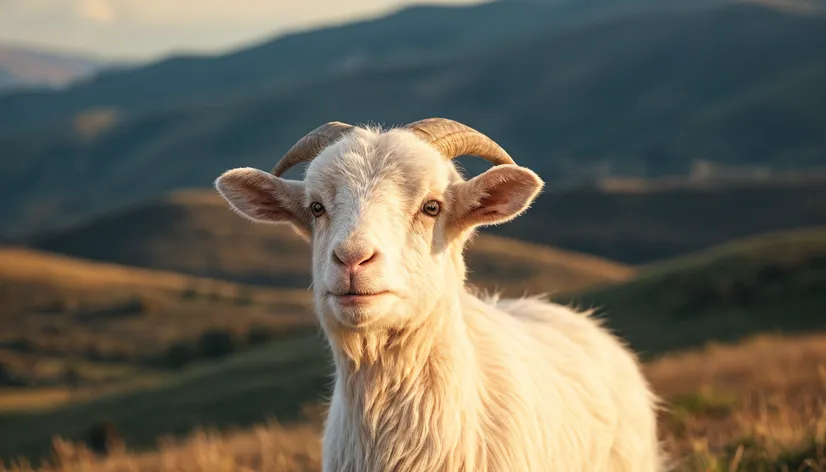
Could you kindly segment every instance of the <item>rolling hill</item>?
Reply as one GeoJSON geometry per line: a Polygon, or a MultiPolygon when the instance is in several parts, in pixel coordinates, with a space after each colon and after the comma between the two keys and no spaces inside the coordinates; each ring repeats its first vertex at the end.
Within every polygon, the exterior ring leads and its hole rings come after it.
{"type": "MultiPolygon", "coordinates": [[[[621,13],[590,16],[513,41],[497,40],[497,47],[483,47],[450,57],[400,64],[378,64],[341,74],[321,74],[233,98],[218,92],[188,105],[165,104],[139,111],[120,110],[114,101],[80,102],[53,125],[37,124],[22,130],[0,132],[0,155],[14,157],[0,163],[0,196],[7,204],[0,208],[0,223],[7,234],[40,230],[161,195],[183,187],[205,187],[226,168],[244,164],[266,169],[305,132],[326,121],[401,123],[433,115],[449,116],[481,129],[500,142],[521,163],[533,168],[554,185],[607,175],[655,176],[687,173],[695,158],[773,170],[822,168],[826,112],[822,84],[826,78],[826,16],[743,3],[707,3],[690,8],[637,8],[621,13]],[[78,132],[74,116],[84,109],[114,105],[118,119],[91,137],[78,132]]],[[[130,99],[144,100],[152,85],[128,87],[130,99]]],[[[34,109],[60,109],[59,98],[42,100],[34,109]]],[[[526,2],[503,2],[483,8],[513,8],[526,2]]],[[[0,107],[22,117],[9,101],[0,107]]],[[[104,96],[103,89],[90,89],[90,95],[104,96]]],[[[480,170],[480,164],[468,162],[468,170],[480,170]]],[[[222,67],[234,74],[244,67],[222,67]]],[[[380,36],[371,36],[370,43],[381,43],[380,36]]],[[[510,17],[500,12],[503,24],[510,17]]]]}
{"type": "MultiPolygon", "coordinates": [[[[268,472],[317,472],[321,469],[318,414],[325,410],[306,403],[319,400],[327,385],[317,383],[325,374],[314,369],[322,365],[321,350],[310,349],[320,341],[309,338],[263,347],[213,365],[194,368],[164,386],[138,390],[71,407],[40,412],[0,416],[0,458],[27,456],[34,460],[47,454],[51,434],[81,442],[89,426],[100,420],[113,421],[125,435],[130,451],[98,458],[62,441],[55,459],[61,465],[42,472],[69,472],[82,468],[96,472],[112,470],[166,470],[173,463],[180,472],[235,466],[268,472]],[[185,441],[153,441],[160,430],[188,436],[185,441]],[[268,415],[277,415],[278,421],[262,424],[268,415]]],[[[664,395],[669,409],[661,413],[661,432],[666,448],[683,465],[674,472],[737,471],[813,471],[826,464],[822,454],[823,388],[817,369],[826,359],[823,334],[789,338],[766,335],[737,345],[673,354],[644,367],[656,391],[664,395]]],[[[9,472],[31,472],[30,467],[11,468],[9,472]]]]}
{"type": "MultiPolygon", "coordinates": [[[[589,186],[570,189],[547,189],[526,214],[504,225],[485,229],[484,233],[597,256],[632,264],[673,257],[734,239],[768,232],[826,224],[826,178],[821,176],[808,179],[772,180],[753,183],[704,183],[614,189],[589,186]]],[[[309,278],[293,278],[298,271],[304,273],[309,259],[307,246],[286,227],[264,227],[247,223],[230,213],[213,190],[179,192],[172,197],[127,207],[121,206],[56,231],[35,234],[18,240],[21,244],[80,257],[231,279],[246,282],[308,287],[309,278]],[[247,242],[245,246],[235,244],[238,237],[247,242]]],[[[547,274],[548,279],[536,290],[554,290],[560,278],[547,274]]],[[[561,286],[561,290],[572,289],[577,282],[575,277],[561,286]]],[[[583,260],[579,265],[588,273],[591,262],[583,260]]]]}
{"type": "MultiPolygon", "coordinates": [[[[242,283],[299,289],[306,289],[310,284],[310,247],[287,226],[254,224],[237,216],[215,191],[186,191],[176,193],[166,198],[108,214],[67,231],[35,238],[30,243],[32,247],[82,258],[236,281],[242,283]]],[[[482,234],[472,242],[468,250],[468,262],[471,281],[487,289],[500,289],[512,295],[528,291],[568,291],[628,279],[634,273],[630,267],[591,256],[553,249],[490,235],[482,234]]]]}
{"type": "Polygon", "coordinates": [[[754,182],[697,182],[626,189],[605,188],[599,185],[546,191],[537,200],[527,214],[509,223],[491,229],[496,234],[536,242],[570,250],[592,254],[631,264],[638,264],[680,256],[686,253],[699,251],[734,239],[758,235],[769,232],[826,225],[826,177],[815,175],[810,178],[792,179],[770,179],[754,182]]]}
{"type": "MultiPolygon", "coordinates": [[[[739,241],[684,258],[648,266],[642,275],[631,281],[567,298],[581,304],[605,306],[608,325],[627,336],[634,348],[642,350],[647,357],[680,348],[697,347],[711,340],[734,340],[767,331],[823,330],[826,326],[822,314],[826,308],[826,229],[811,229],[739,241]]],[[[297,336],[231,357],[218,364],[193,367],[171,382],[149,390],[135,391],[42,412],[0,415],[0,431],[16,431],[0,440],[0,458],[14,454],[43,455],[53,434],[77,438],[93,422],[105,420],[117,422],[133,445],[151,445],[159,433],[184,433],[196,426],[244,425],[262,421],[267,413],[284,422],[300,418],[303,405],[321,400],[329,385],[329,361],[323,340],[317,335],[297,336]]],[[[805,416],[823,395],[817,368],[823,360],[822,335],[795,341],[758,340],[737,348],[712,348],[705,354],[692,353],[684,357],[669,355],[654,361],[647,369],[658,389],[677,402],[676,417],[665,418],[674,435],[685,435],[687,431],[700,437],[711,430],[714,446],[731,454],[723,440],[742,441],[742,435],[732,439],[717,433],[744,427],[742,414],[735,419],[734,404],[700,388],[709,385],[746,400],[755,395],[781,394],[785,401],[800,402],[800,410],[781,412],[782,418],[759,416],[762,403],[744,401],[737,406],[765,427],[767,421],[788,421],[790,414],[805,416]],[[703,422],[681,421],[679,415],[691,413],[703,422]]]]}
{"type": "Polygon", "coordinates": [[[611,325],[633,345],[649,354],[700,345],[710,340],[730,342],[755,333],[780,331],[790,333],[826,329],[826,231],[826,227],[772,233],[738,240],[671,260],[644,266],[633,280],[575,295],[569,294],[559,300],[572,302],[581,307],[592,307],[605,313],[611,325]]]}
{"type": "MultiPolygon", "coordinates": [[[[315,330],[310,308],[310,248],[287,227],[251,224],[235,215],[215,192],[190,191],[96,219],[70,233],[45,238],[38,247],[48,252],[19,248],[0,249],[0,365],[0,371],[11,369],[20,383],[32,386],[63,386],[71,365],[82,365],[86,382],[102,384],[140,372],[151,372],[187,364],[205,357],[203,344],[224,336],[229,352],[246,348],[254,337],[260,341],[283,336],[285,332],[315,330]]],[[[472,283],[513,296],[528,292],[563,292],[627,280],[633,276],[633,268],[591,256],[563,251],[484,234],[472,242],[468,257],[472,283]]]]}
{"type": "Polygon", "coordinates": [[[161,371],[209,356],[196,350],[198,344],[210,340],[204,335],[227,338],[229,352],[246,347],[252,337],[272,339],[285,332],[308,331],[314,321],[310,308],[310,294],[305,290],[276,290],[178,274],[89,261],[21,248],[1,248],[0,253],[0,369],[13,379],[12,385],[34,387],[55,387],[68,385],[67,375],[75,375],[80,385],[101,386],[139,374],[161,371]]]}
{"type": "Polygon", "coordinates": [[[280,301],[290,301],[290,307],[294,309],[297,303],[306,307],[310,300],[306,290],[274,290],[262,287],[249,287],[227,281],[187,276],[182,274],[89,261],[63,255],[12,247],[0,249],[0,279],[3,283],[2,312],[4,318],[45,309],[55,305],[79,306],[89,299],[103,296],[140,295],[162,294],[167,295],[178,295],[196,287],[203,287],[218,298],[225,297],[230,298],[246,290],[249,296],[261,302],[274,303],[280,301]]]}

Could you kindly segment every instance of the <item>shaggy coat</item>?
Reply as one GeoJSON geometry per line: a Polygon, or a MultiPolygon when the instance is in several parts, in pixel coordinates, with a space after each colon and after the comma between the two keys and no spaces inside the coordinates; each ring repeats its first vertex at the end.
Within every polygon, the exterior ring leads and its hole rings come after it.
{"type": "Polygon", "coordinates": [[[333,394],[323,439],[323,471],[328,472],[521,472],[538,471],[593,472],[659,472],[664,470],[656,429],[657,399],[649,388],[634,354],[592,316],[539,298],[501,299],[476,295],[467,288],[463,249],[477,227],[506,222],[522,213],[541,191],[543,183],[533,171],[514,165],[499,165],[468,181],[435,148],[405,129],[357,128],[324,148],[310,163],[303,181],[287,180],[256,169],[244,168],[228,171],[217,180],[216,187],[238,213],[256,221],[290,223],[312,243],[314,308],[331,348],[335,365],[333,394]]]}

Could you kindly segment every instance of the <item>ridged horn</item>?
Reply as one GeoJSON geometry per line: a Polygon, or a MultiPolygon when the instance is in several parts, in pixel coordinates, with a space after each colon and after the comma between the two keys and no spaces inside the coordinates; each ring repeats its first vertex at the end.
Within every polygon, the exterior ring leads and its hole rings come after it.
{"type": "Polygon", "coordinates": [[[334,142],[341,136],[354,128],[353,126],[345,123],[334,121],[320,126],[307,134],[293,145],[293,146],[281,159],[272,170],[272,174],[276,176],[280,176],[290,168],[299,163],[311,161],[325,148],[334,142]]]}
{"type": "Polygon", "coordinates": [[[464,124],[445,118],[429,118],[405,125],[404,128],[409,130],[438,150],[447,159],[452,159],[464,155],[473,155],[484,159],[496,165],[509,164],[516,164],[510,156],[503,148],[490,138],[482,133],[464,124]]]}

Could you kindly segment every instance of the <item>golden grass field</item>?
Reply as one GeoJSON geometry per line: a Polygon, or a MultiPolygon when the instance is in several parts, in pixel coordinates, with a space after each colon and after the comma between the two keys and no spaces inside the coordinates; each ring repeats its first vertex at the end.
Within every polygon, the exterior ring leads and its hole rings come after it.
{"type": "MultiPolygon", "coordinates": [[[[247,224],[211,194],[185,191],[159,203],[157,216],[169,211],[181,217],[159,231],[163,237],[157,240],[147,236],[139,245],[124,241],[121,247],[112,238],[97,246],[120,247],[127,262],[127,255],[148,254],[146,267],[95,261],[19,247],[0,248],[0,361],[43,387],[22,401],[19,391],[0,392],[0,406],[55,405],[71,400],[69,392],[55,385],[68,370],[79,372],[85,383],[95,382],[94,393],[102,393],[112,381],[152,373],[144,361],[150,357],[162,357],[174,344],[197,342],[199,335],[219,329],[244,339],[252,329],[304,329],[314,322],[308,285],[310,259],[309,246],[287,228],[247,224]],[[291,285],[271,284],[259,277],[270,269],[291,280],[291,285]],[[225,271],[214,274],[230,280],[185,273],[212,273],[212,262],[225,271]],[[262,285],[239,284],[238,280],[259,280],[262,285]]],[[[469,278],[475,285],[513,295],[545,291],[550,286],[557,290],[569,290],[627,280],[633,276],[634,268],[595,257],[487,235],[474,239],[468,251],[469,278]]],[[[72,397],[85,396],[83,392],[73,392],[72,397]]]]}
{"type": "MultiPolygon", "coordinates": [[[[174,344],[195,342],[204,333],[217,330],[232,333],[242,338],[253,329],[304,329],[313,319],[309,314],[310,294],[307,290],[254,287],[214,279],[195,277],[169,272],[94,262],[21,248],[0,248],[0,362],[40,388],[34,391],[27,389],[25,398],[15,389],[0,389],[0,406],[55,405],[71,399],[61,379],[70,368],[78,372],[83,384],[94,384],[94,394],[109,390],[109,384],[120,379],[159,374],[143,361],[160,357],[174,344]]],[[[72,399],[87,393],[82,389],[71,393],[72,399]]]]}
{"type": "MultiPolygon", "coordinates": [[[[121,291],[131,294],[138,293],[164,292],[177,294],[193,286],[208,288],[213,293],[230,297],[243,290],[251,290],[253,296],[267,302],[284,302],[305,303],[310,299],[306,290],[276,290],[259,287],[253,288],[226,281],[188,276],[177,273],[143,269],[134,267],[95,262],[62,255],[47,253],[29,249],[28,248],[0,248],[0,278],[6,286],[18,289],[26,285],[35,287],[42,293],[46,291],[53,292],[59,297],[80,297],[84,295],[97,298],[107,294],[115,294],[121,291]]],[[[4,310],[22,310],[36,308],[32,306],[16,307],[10,293],[4,293],[4,310]]],[[[28,299],[33,305],[39,301],[28,299]]],[[[20,297],[19,304],[27,301],[20,297]]]]}
{"type": "MultiPolygon", "coordinates": [[[[510,296],[585,285],[594,287],[592,302],[608,308],[608,319],[646,347],[646,373],[666,404],[661,416],[662,438],[679,472],[826,472],[826,333],[820,333],[826,281],[826,241],[823,227],[746,241],[692,255],[687,262],[679,260],[637,269],[594,258],[487,236],[476,239],[468,252],[471,281],[487,289],[503,289],[499,282],[507,281],[510,296]],[[712,345],[650,357],[681,344],[698,346],[697,339],[747,338],[734,345],[712,345]],[[787,335],[750,334],[787,328],[787,335]]],[[[182,337],[195,337],[209,327],[242,330],[259,323],[314,325],[308,310],[309,294],[305,289],[275,290],[154,269],[98,263],[24,249],[0,250],[0,278],[4,312],[0,314],[0,343],[22,337],[36,341],[34,350],[0,344],[0,361],[25,369],[37,366],[35,379],[52,379],[34,388],[2,389],[0,411],[67,406],[59,415],[0,416],[0,427],[8,455],[41,438],[45,451],[49,436],[59,429],[71,435],[85,428],[82,412],[94,413],[99,404],[73,409],[72,404],[120,389],[138,392],[100,414],[112,415],[117,408],[128,409],[138,402],[145,408],[162,408],[177,422],[205,411],[181,406],[193,395],[215,406],[224,418],[254,413],[258,422],[262,405],[310,399],[327,365],[316,344],[297,339],[274,343],[266,349],[231,357],[211,374],[188,377],[180,371],[148,368],[142,361],[146,344],[157,350],[182,337]],[[67,357],[85,360],[82,347],[90,343],[100,349],[133,345],[135,355],[118,361],[100,360],[80,366],[88,383],[69,392],[50,371],[60,372],[67,357]],[[190,379],[172,390],[142,396],[144,385],[164,385],[170,377],[190,379]],[[283,378],[263,378],[277,367],[283,378]],[[15,435],[9,428],[26,426],[26,434],[15,435]]],[[[241,471],[319,471],[319,408],[295,424],[272,422],[240,430],[200,431],[162,441],[154,448],[117,451],[106,457],[97,457],[80,445],[55,438],[52,462],[34,469],[20,463],[2,472],[241,471]]],[[[265,232],[244,240],[263,249],[265,232]]],[[[181,261],[200,258],[197,251],[182,255],[181,261]]],[[[186,251],[179,243],[161,251],[186,251]]],[[[299,408],[280,409],[279,418],[299,408]]],[[[219,237],[227,243],[241,236],[219,237]]],[[[145,418],[131,419],[133,427],[145,418]]]]}
{"type": "MultiPolygon", "coordinates": [[[[741,471],[767,472],[826,471],[826,333],[798,337],[762,336],[731,346],[715,345],[689,352],[666,355],[646,365],[646,373],[656,389],[667,400],[661,421],[664,446],[675,459],[678,471],[706,472],[741,471]]],[[[1,470],[5,472],[129,472],[204,472],[209,471],[314,472],[320,470],[319,420],[285,427],[273,421],[244,431],[199,431],[181,441],[161,441],[156,450],[131,452],[119,449],[106,457],[96,456],[83,447],[59,440],[55,440],[55,455],[49,464],[37,469],[22,464],[1,470]]]]}

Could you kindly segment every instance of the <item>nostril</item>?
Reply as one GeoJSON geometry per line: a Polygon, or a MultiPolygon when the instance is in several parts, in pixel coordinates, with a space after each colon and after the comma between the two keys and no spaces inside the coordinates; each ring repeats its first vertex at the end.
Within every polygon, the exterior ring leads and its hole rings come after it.
{"type": "Polygon", "coordinates": [[[374,261],[378,255],[375,250],[362,247],[357,250],[353,250],[339,249],[332,251],[331,258],[332,261],[335,265],[342,266],[350,270],[366,265],[374,261]]]}
{"type": "Polygon", "coordinates": [[[369,256],[365,258],[360,262],[359,261],[358,265],[366,265],[370,263],[375,260],[377,252],[371,252],[369,256]]]}

